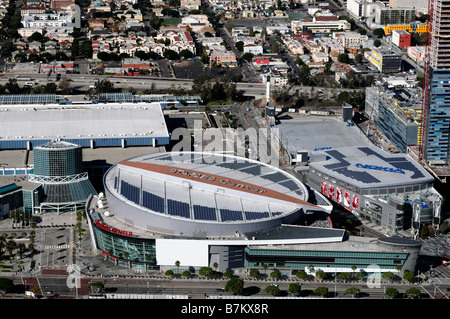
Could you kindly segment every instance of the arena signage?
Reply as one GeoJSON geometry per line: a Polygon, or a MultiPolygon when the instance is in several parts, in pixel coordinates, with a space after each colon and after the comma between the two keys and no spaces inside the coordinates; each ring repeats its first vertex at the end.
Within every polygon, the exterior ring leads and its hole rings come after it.
{"type": "Polygon", "coordinates": [[[97,226],[107,231],[112,233],[129,237],[132,237],[132,232],[128,231],[125,231],[117,229],[108,225],[103,224],[96,220],[94,221],[97,226]]]}
{"type": "Polygon", "coordinates": [[[262,190],[255,187],[251,185],[248,185],[231,181],[227,179],[218,179],[214,176],[206,175],[201,173],[184,170],[173,168],[172,167],[169,171],[170,173],[177,174],[189,177],[198,179],[202,179],[217,183],[218,182],[225,185],[234,187],[236,188],[250,190],[261,194],[266,192],[266,190],[262,190]]]}
{"type": "Polygon", "coordinates": [[[184,170],[172,168],[168,171],[171,173],[187,176],[200,179],[205,179],[210,181],[214,181],[217,179],[213,176],[211,176],[195,172],[192,172],[184,170]]]}
{"type": "Polygon", "coordinates": [[[380,170],[388,172],[398,173],[405,174],[404,170],[392,168],[379,166],[374,165],[370,165],[357,163],[358,164],[355,164],[356,167],[370,169],[376,170],[380,170]]]}

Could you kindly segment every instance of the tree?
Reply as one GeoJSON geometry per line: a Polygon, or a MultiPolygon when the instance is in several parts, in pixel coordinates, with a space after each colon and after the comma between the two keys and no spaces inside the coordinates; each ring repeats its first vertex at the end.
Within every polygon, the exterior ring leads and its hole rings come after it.
{"type": "Polygon", "coordinates": [[[375,40],[374,41],[374,46],[376,47],[380,47],[381,45],[381,41],[377,39],[375,40]]]}
{"type": "Polygon", "coordinates": [[[14,286],[14,284],[12,280],[7,278],[0,278],[0,292],[3,294],[7,293],[13,290],[14,286]]]}
{"type": "Polygon", "coordinates": [[[301,285],[298,283],[290,283],[288,288],[288,292],[293,295],[296,296],[298,296],[300,294],[301,290],[301,285]]]}
{"type": "Polygon", "coordinates": [[[113,92],[115,91],[114,86],[112,82],[106,79],[104,79],[97,81],[95,84],[95,91],[98,93],[96,94],[113,92]]]}
{"type": "Polygon", "coordinates": [[[322,280],[326,279],[327,275],[327,273],[321,270],[318,270],[315,274],[315,276],[321,280],[322,280]]]}
{"type": "Polygon", "coordinates": [[[279,47],[278,43],[274,42],[271,47],[271,52],[274,53],[278,53],[279,51],[279,47]]]}
{"type": "Polygon", "coordinates": [[[106,62],[111,60],[110,53],[109,53],[105,51],[102,51],[97,54],[97,58],[101,60],[102,61],[106,62]]]}
{"type": "Polygon", "coordinates": [[[179,55],[181,58],[188,59],[193,57],[193,53],[189,50],[187,49],[185,49],[180,51],[179,55]]]}
{"type": "Polygon", "coordinates": [[[253,59],[254,55],[252,53],[248,52],[246,54],[245,52],[242,56],[242,60],[243,59],[249,62],[253,59]]]}
{"type": "Polygon", "coordinates": [[[35,32],[29,37],[27,38],[28,42],[34,42],[32,41],[42,42],[44,38],[44,36],[39,32],[35,32]]]}
{"type": "Polygon", "coordinates": [[[421,292],[420,289],[416,288],[417,287],[414,287],[410,288],[405,291],[405,296],[406,294],[407,298],[414,299],[419,297],[421,292]]]}
{"type": "Polygon", "coordinates": [[[382,274],[382,278],[388,280],[392,280],[396,277],[395,276],[392,272],[385,272],[382,274]]]}
{"type": "Polygon", "coordinates": [[[208,267],[201,267],[199,270],[199,275],[210,277],[213,275],[213,271],[212,268],[208,267]]]}
{"type": "Polygon", "coordinates": [[[302,279],[306,279],[308,275],[307,275],[306,271],[302,270],[301,270],[297,272],[296,275],[297,277],[302,279]]]}
{"type": "Polygon", "coordinates": [[[98,294],[103,290],[104,286],[105,285],[101,282],[95,281],[97,282],[91,282],[90,285],[93,290],[93,294],[98,294]]]}
{"type": "Polygon", "coordinates": [[[314,290],[314,295],[319,295],[317,296],[325,297],[327,296],[329,292],[327,287],[319,287],[314,290]]]}
{"type": "Polygon", "coordinates": [[[189,270],[186,270],[182,272],[182,276],[187,277],[191,277],[192,274],[191,273],[189,270]]]}
{"type": "Polygon", "coordinates": [[[387,288],[385,292],[386,295],[391,298],[395,298],[399,295],[399,291],[395,288],[387,288]]]}
{"type": "Polygon", "coordinates": [[[9,79],[7,83],[5,85],[6,90],[11,94],[19,94],[21,93],[21,89],[18,84],[16,79],[15,78],[13,79],[9,79]]]}
{"type": "Polygon", "coordinates": [[[175,60],[179,59],[179,55],[176,51],[168,49],[164,51],[163,54],[164,57],[170,60],[175,60]]]}
{"type": "MultiPolygon", "coordinates": [[[[61,90],[63,94],[69,94],[70,92],[70,82],[66,75],[62,76],[58,86],[60,90],[61,90]]],[[[51,84],[55,84],[53,83],[48,83],[51,84]]]]}
{"type": "Polygon", "coordinates": [[[167,270],[166,272],[165,270],[165,275],[168,276],[173,276],[173,274],[174,274],[172,270],[167,270]]]}
{"type": "Polygon", "coordinates": [[[15,241],[14,240],[10,240],[6,242],[6,246],[5,247],[8,252],[9,252],[10,256],[11,259],[12,257],[13,252],[17,247],[17,245],[15,241]]]}
{"type": "Polygon", "coordinates": [[[91,58],[93,53],[92,44],[92,40],[85,40],[87,41],[83,41],[80,47],[80,54],[84,56],[84,57],[91,58]]]}
{"type": "Polygon", "coordinates": [[[259,270],[255,269],[251,269],[249,274],[250,274],[251,277],[259,277],[260,275],[260,274],[259,270]]]}
{"type": "Polygon", "coordinates": [[[242,295],[244,287],[244,282],[242,279],[238,278],[232,278],[226,283],[225,287],[225,291],[230,292],[231,292],[235,295],[242,295]]]}
{"type": "Polygon", "coordinates": [[[281,291],[277,285],[272,285],[274,284],[270,285],[265,288],[265,292],[269,293],[270,295],[275,296],[279,295],[281,291]]]}
{"type": "Polygon", "coordinates": [[[403,279],[409,281],[407,282],[411,282],[413,281],[415,277],[414,273],[409,271],[405,271],[403,275],[403,279]]]}
{"type": "Polygon", "coordinates": [[[356,295],[360,294],[360,289],[353,287],[349,287],[351,288],[346,289],[345,294],[347,295],[351,295],[353,297],[358,296],[356,295]]]}
{"type": "Polygon", "coordinates": [[[340,53],[338,57],[338,61],[342,63],[347,63],[347,65],[350,61],[349,55],[345,53],[340,53]]]}
{"type": "Polygon", "coordinates": [[[348,280],[351,276],[351,274],[347,272],[343,272],[339,274],[338,277],[343,280],[348,280]]]}
{"type": "Polygon", "coordinates": [[[303,64],[301,66],[301,69],[298,75],[298,78],[301,85],[305,85],[306,86],[310,85],[312,81],[311,76],[309,65],[303,64]]]}
{"type": "Polygon", "coordinates": [[[384,29],[382,28],[376,28],[373,32],[374,36],[378,37],[379,38],[383,37],[385,34],[384,29]]]}
{"type": "Polygon", "coordinates": [[[270,273],[270,277],[274,278],[272,279],[277,279],[281,277],[281,272],[277,270],[274,270],[274,271],[270,273]]]}
{"type": "Polygon", "coordinates": [[[213,85],[211,93],[214,100],[225,100],[226,98],[226,93],[223,84],[216,81],[217,82],[213,85]]]}
{"type": "Polygon", "coordinates": [[[27,246],[23,243],[19,243],[17,246],[17,247],[19,250],[19,254],[20,258],[23,258],[23,252],[25,251],[26,247],[27,246]]]}
{"type": "Polygon", "coordinates": [[[355,63],[361,63],[361,62],[363,59],[363,55],[361,54],[357,54],[354,59],[355,63]]]}
{"type": "Polygon", "coordinates": [[[239,41],[235,43],[235,45],[238,51],[239,50],[241,52],[242,52],[244,47],[244,43],[243,41],[239,41]]]}

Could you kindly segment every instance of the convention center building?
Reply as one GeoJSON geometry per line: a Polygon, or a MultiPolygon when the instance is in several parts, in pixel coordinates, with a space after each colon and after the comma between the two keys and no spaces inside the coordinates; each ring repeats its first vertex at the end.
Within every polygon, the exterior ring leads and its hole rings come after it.
{"type": "Polygon", "coordinates": [[[352,271],[354,265],[361,271],[373,272],[374,266],[379,271],[398,271],[398,265],[404,270],[414,270],[421,243],[412,239],[388,238],[348,237],[344,229],[334,229],[330,217],[332,203],[323,195],[309,187],[285,171],[258,161],[232,155],[193,152],[173,153],[166,152],[143,155],[122,161],[111,167],[104,176],[104,193],[90,197],[86,206],[92,242],[97,252],[112,261],[125,267],[147,270],[197,271],[202,267],[213,267],[220,271],[230,270],[237,274],[247,273],[251,269],[276,268],[286,275],[292,275],[313,265],[315,270],[321,269],[328,272],[352,271]]]}

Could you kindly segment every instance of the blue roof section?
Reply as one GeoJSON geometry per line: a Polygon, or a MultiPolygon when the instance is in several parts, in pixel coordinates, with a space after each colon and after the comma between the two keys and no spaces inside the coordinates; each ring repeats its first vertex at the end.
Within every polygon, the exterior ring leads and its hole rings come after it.
{"type": "Polygon", "coordinates": [[[311,158],[310,167],[319,171],[329,176],[356,186],[361,188],[382,187],[387,187],[401,185],[415,185],[421,183],[429,183],[435,180],[421,165],[405,154],[391,154],[371,145],[370,147],[349,147],[320,151],[324,155],[311,158]]]}

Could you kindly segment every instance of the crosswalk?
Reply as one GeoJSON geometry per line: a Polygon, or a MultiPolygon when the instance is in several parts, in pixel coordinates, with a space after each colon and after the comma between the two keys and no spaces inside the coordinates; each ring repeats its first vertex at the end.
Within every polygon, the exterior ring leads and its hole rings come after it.
{"type": "Polygon", "coordinates": [[[46,245],[43,247],[45,250],[49,250],[64,249],[70,248],[70,245],[68,244],[64,244],[66,245],[46,245]]]}

